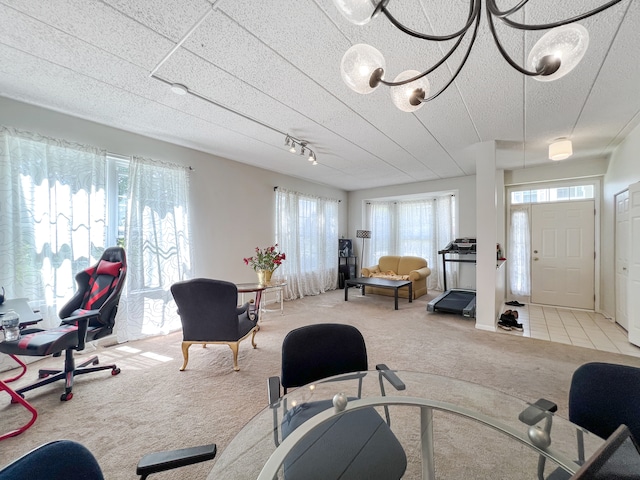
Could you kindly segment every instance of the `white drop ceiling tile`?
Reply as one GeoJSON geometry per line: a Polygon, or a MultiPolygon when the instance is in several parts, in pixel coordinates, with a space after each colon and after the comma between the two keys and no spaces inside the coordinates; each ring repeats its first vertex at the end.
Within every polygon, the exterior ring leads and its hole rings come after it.
{"type": "Polygon", "coordinates": [[[636,126],[640,119],[636,116],[640,110],[640,95],[638,95],[638,78],[640,74],[640,62],[631,59],[635,56],[638,45],[637,33],[640,22],[640,3],[632,1],[627,15],[618,32],[614,45],[618,46],[610,51],[594,84],[585,104],[583,113],[579,119],[577,125],[581,131],[592,132],[591,136],[587,134],[581,136],[580,141],[574,141],[574,149],[579,148],[582,142],[595,150],[593,154],[606,153],[622,139],[618,138],[612,146],[603,139],[618,135],[627,127],[626,119],[636,117],[632,125],[636,126]],[[618,96],[627,99],[614,109],[611,108],[612,102],[618,96]]]}
{"type": "Polygon", "coordinates": [[[51,48],[59,48],[64,50],[72,39],[86,43],[150,69],[155,65],[155,56],[162,58],[172,45],[169,41],[140,24],[124,16],[101,2],[80,0],[68,0],[53,2],[19,2],[19,10],[4,7],[0,19],[4,18],[0,34],[0,38],[5,37],[3,31],[15,23],[22,24],[21,28],[15,30],[14,42],[28,44],[39,37],[49,43],[51,48]]]}
{"type": "MultiPolygon", "coordinates": [[[[598,74],[600,67],[609,49],[609,40],[615,32],[625,10],[619,8],[611,11],[609,16],[586,20],[581,23],[589,30],[590,40],[589,47],[582,62],[571,72],[563,78],[553,82],[539,82],[534,79],[527,79],[527,111],[528,115],[527,130],[529,135],[537,135],[546,136],[550,141],[560,136],[570,136],[583,108],[584,102],[592,87],[594,77],[598,74]]],[[[540,35],[535,34],[527,34],[528,51],[540,35]]]]}
{"type": "Polygon", "coordinates": [[[177,41],[199,20],[201,16],[211,9],[210,3],[205,0],[102,0],[114,9],[168,38],[177,41]]]}

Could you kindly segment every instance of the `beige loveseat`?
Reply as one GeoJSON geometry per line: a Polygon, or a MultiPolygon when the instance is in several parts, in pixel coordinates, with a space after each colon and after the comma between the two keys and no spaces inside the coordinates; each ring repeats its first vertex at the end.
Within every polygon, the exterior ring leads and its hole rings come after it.
{"type": "MultiPolygon", "coordinates": [[[[427,262],[424,258],[411,256],[381,256],[378,265],[361,268],[361,277],[376,277],[399,280],[412,280],[413,298],[415,299],[427,293],[426,279],[430,275],[431,271],[428,267],[427,262]]],[[[374,287],[367,287],[366,292],[390,296],[394,296],[394,290],[374,287]]],[[[401,288],[398,293],[399,297],[408,298],[408,288],[401,288]]]]}

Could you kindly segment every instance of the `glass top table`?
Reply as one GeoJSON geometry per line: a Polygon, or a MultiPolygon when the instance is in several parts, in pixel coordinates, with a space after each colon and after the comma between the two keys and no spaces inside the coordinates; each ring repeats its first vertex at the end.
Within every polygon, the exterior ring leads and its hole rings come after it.
{"type": "Polygon", "coordinates": [[[588,458],[604,441],[562,418],[535,408],[529,408],[531,404],[506,393],[473,383],[433,374],[403,371],[394,372],[405,388],[397,391],[380,371],[359,372],[362,382],[362,395],[357,399],[358,381],[353,379],[354,374],[330,378],[289,392],[274,408],[268,407],[249,421],[218,457],[208,478],[261,479],[283,478],[282,463],[295,444],[314,429],[338,415],[344,415],[355,409],[374,407],[385,418],[384,405],[388,408],[391,429],[400,442],[407,456],[407,469],[403,478],[439,479],[482,478],[536,479],[541,471],[545,477],[558,467],[572,474],[578,469],[578,441],[583,441],[584,457],[588,458]],[[334,399],[336,394],[344,394],[350,398],[343,410],[331,407],[306,421],[283,441],[280,424],[286,410],[306,402],[334,399]],[[527,418],[525,411],[538,418],[527,418]]]}

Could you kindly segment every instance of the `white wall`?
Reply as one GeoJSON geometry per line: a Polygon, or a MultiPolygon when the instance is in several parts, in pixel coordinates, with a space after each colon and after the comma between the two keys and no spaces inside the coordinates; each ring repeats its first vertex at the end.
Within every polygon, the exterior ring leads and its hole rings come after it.
{"type": "MultiPolygon", "coordinates": [[[[611,318],[615,317],[615,262],[614,255],[615,211],[614,198],[616,194],[624,190],[631,184],[640,181],[640,126],[637,126],[627,137],[616,150],[611,158],[607,172],[604,178],[603,206],[601,220],[601,293],[601,311],[611,318]]],[[[637,244],[631,248],[638,248],[637,244]]]]}
{"type": "Polygon", "coordinates": [[[190,176],[190,211],[194,252],[194,275],[238,282],[255,281],[256,276],[252,269],[243,263],[243,258],[251,256],[256,246],[265,247],[272,244],[275,234],[274,192],[273,187],[277,186],[309,194],[341,200],[339,212],[339,236],[347,234],[347,193],[341,190],[320,185],[146,137],[0,97],[0,124],[18,129],[104,148],[111,153],[142,156],[191,166],[194,170],[190,176]]]}

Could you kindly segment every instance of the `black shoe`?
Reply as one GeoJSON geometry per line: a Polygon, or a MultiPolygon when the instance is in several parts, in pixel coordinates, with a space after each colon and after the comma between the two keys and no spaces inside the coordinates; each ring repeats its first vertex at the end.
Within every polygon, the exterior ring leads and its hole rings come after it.
{"type": "Polygon", "coordinates": [[[512,330],[511,326],[510,326],[505,323],[501,321],[498,322],[498,327],[502,329],[507,331],[511,331],[512,330]]]}
{"type": "Polygon", "coordinates": [[[516,301],[508,301],[510,302],[505,302],[506,305],[515,306],[519,306],[521,307],[526,305],[516,301]]]}

